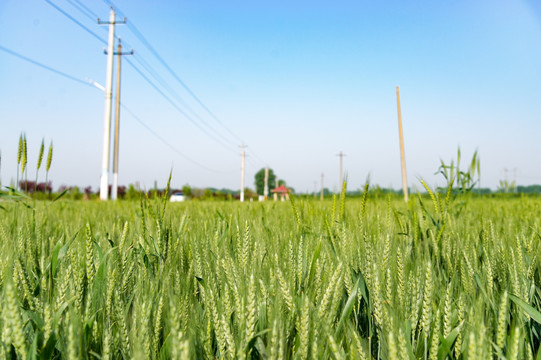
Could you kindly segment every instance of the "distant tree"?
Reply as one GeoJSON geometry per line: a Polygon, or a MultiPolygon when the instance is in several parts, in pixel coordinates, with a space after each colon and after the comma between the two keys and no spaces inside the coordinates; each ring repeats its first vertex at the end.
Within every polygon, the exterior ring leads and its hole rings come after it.
{"type": "Polygon", "coordinates": [[[248,188],[245,188],[245,200],[257,200],[258,194],[252,190],[248,188]]]}
{"type": "Polygon", "coordinates": [[[204,195],[204,189],[194,188],[191,190],[192,195],[191,195],[193,199],[202,199],[204,195]]]}
{"type": "Polygon", "coordinates": [[[193,196],[192,192],[192,188],[187,184],[182,187],[182,191],[184,195],[184,196],[188,197],[192,197],[193,196]]]}
{"type": "Polygon", "coordinates": [[[50,193],[52,190],[52,183],[50,182],[46,183],[39,183],[37,186],[36,191],[39,192],[45,192],[50,193]]]}
{"type": "Polygon", "coordinates": [[[126,199],[129,200],[136,200],[140,198],[140,193],[138,192],[133,184],[129,184],[126,195],[126,199]]]}
{"type": "Polygon", "coordinates": [[[74,200],[78,200],[82,199],[83,195],[83,193],[81,193],[80,188],[76,186],[69,188],[69,196],[74,200]]]}
{"type": "Polygon", "coordinates": [[[213,198],[213,191],[211,189],[207,188],[206,190],[205,188],[203,195],[203,199],[208,200],[213,198]]]}
{"type": "Polygon", "coordinates": [[[530,185],[528,186],[518,186],[517,189],[518,192],[521,193],[529,194],[534,193],[541,193],[541,185],[530,185]]]}
{"type": "MultiPolygon", "coordinates": [[[[262,195],[264,195],[264,190],[265,172],[265,168],[260,169],[255,175],[255,182],[256,190],[257,194],[262,195]]],[[[268,181],[269,191],[277,186],[275,186],[276,177],[272,169],[269,168],[269,176],[268,181]]]]}

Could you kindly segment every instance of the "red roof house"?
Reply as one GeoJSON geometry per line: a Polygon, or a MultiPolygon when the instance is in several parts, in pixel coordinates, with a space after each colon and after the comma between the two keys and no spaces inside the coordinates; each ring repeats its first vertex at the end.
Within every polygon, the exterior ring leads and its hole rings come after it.
{"type": "Polygon", "coordinates": [[[277,200],[277,197],[279,194],[282,201],[287,200],[289,200],[289,189],[287,188],[283,185],[271,190],[272,193],[274,193],[274,200],[277,200]]]}

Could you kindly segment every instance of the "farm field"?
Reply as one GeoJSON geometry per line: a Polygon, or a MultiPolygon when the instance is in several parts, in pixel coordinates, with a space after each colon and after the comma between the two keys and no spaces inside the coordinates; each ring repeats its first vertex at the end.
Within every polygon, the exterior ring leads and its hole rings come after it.
{"type": "Polygon", "coordinates": [[[495,198],[442,197],[413,196],[408,205],[394,197],[325,200],[321,202],[297,198],[292,202],[241,203],[227,202],[191,202],[171,204],[161,200],[108,203],[61,200],[54,202],[1,202],[0,214],[1,358],[39,359],[490,359],[535,359],[540,357],[541,332],[540,201],[538,197],[495,198]]]}

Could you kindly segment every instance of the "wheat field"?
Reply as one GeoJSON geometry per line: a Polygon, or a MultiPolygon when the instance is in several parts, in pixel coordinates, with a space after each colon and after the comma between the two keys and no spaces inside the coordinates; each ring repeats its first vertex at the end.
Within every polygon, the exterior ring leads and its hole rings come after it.
{"type": "Polygon", "coordinates": [[[296,198],[291,202],[275,203],[192,202],[168,204],[166,199],[111,203],[62,200],[56,202],[22,201],[3,201],[0,220],[1,355],[5,359],[395,359],[540,359],[541,300],[539,255],[541,203],[537,197],[480,198],[432,193],[427,196],[414,195],[408,204],[390,196],[318,201],[296,198]]]}

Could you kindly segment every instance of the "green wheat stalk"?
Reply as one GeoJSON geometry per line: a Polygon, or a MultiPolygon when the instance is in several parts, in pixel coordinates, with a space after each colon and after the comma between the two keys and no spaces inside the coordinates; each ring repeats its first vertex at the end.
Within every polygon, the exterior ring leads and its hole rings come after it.
{"type": "Polygon", "coordinates": [[[53,145],[52,141],[51,141],[48,152],[46,166],[46,180],[45,182],[46,186],[46,190],[48,186],[48,175],[51,165],[53,153],[53,145]]]}
{"type": "Polygon", "coordinates": [[[27,142],[26,137],[27,136],[23,135],[23,145],[22,150],[21,169],[21,175],[24,175],[25,179],[25,193],[27,190],[27,175],[26,168],[28,159],[27,158],[27,142]]]}
{"type": "Polygon", "coordinates": [[[35,191],[37,191],[38,180],[38,176],[39,170],[41,166],[43,158],[44,150],[44,140],[43,138],[40,147],[38,158],[36,169],[36,176],[35,187],[35,191]]]}
{"type": "Polygon", "coordinates": [[[22,132],[19,138],[18,148],[17,155],[17,179],[16,188],[19,188],[19,171],[22,157],[23,149],[23,137],[22,132]]]}

